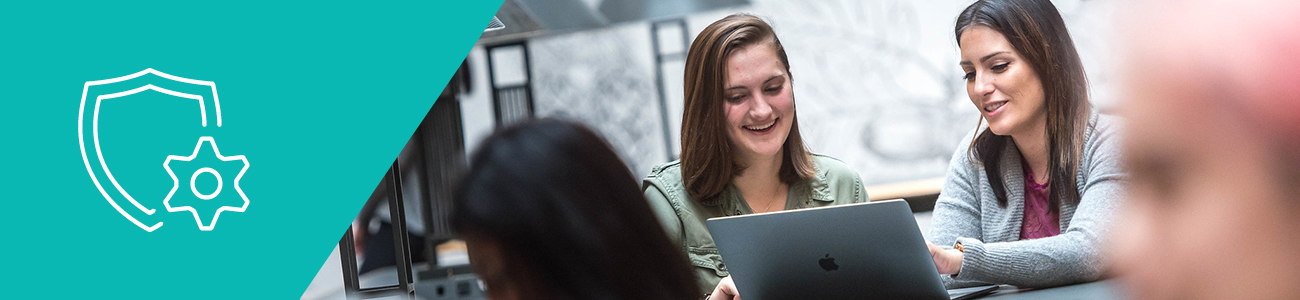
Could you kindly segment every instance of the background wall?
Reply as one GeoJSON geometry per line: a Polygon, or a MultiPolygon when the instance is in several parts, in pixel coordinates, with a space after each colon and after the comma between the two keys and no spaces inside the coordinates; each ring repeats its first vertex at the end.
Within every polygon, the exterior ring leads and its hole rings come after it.
{"type": "MultiPolygon", "coordinates": [[[[814,151],[841,159],[857,170],[868,185],[942,177],[961,137],[974,128],[979,114],[967,98],[952,28],[957,14],[972,1],[826,0],[752,0],[748,6],[694,14],[684,17],[689,39],[710,23],[736,11],[755,14],[769,21],[786,47],[792,66],[797,111],[808,146],[814,151]]],[[[632,22],[594,29],[550,34],[527,38],[530,69],[508,59],[493,59],[497,77],[530,77],[537,117],[551,116],[579,120],[599,131],[611,142],[636,176],[644,176],[653,165],[677,159],[682,102],[682,63],[678,61],[656,66],[650,22],[632,22]],[[663,66],[668,108],[666,124],[660,110],[655,70],[663,66]]],[[[1094,104],[1106,111],[1113,103],[1108,37],[1115,4],[1110,1],[1054,0],[1067,23],[1089,76],[1094,104]]],[[[473,88],[461,98],[468,151],[495,126],[483,45],[477,46],[469,58],[475,79],[473,88]]],[[[684,50],[680,35],[660,32],[661,47],[684,50]]]]}

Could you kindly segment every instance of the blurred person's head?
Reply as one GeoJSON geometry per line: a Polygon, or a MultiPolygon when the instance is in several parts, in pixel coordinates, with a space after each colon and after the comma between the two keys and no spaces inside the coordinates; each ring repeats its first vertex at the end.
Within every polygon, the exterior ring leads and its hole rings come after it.
{"type": "Polygon", "coordinates": [[[1125,18],[1124,101],[1128,122],[1125,147],[1131,178],[1130,198],[1117,223],[1110,250],[1111,266],[1135,297],[1145,299],[1300,299],[1300,256],[1296,250],[1300,242],[1300,54],[1300,6],[1293,2],[1239,1],[1146,2],[1125,18]]]}
{"type": "MultiPolygon", "coordinates": [[[[1076,177],[1090,110],[1086,78],[1082,64],[1063,20],[1054,5],[1049,0],[980,0],[968,6],[957,18],[955,30],[968,96],[989,126],[970,144],[970,155],[984,166],[1000,204],[1006,205],[1006,194],[999,168],[1003,147],[1014,136],[1044,136],[1048,156],[1048,179],[1052,184],[1051,199],[1078,203],[1076,177]]],[[[1054,201],[1050,203],[1055,210],[1058,202],[1054,201]]]]}
{"type": "Polygon", "coordinates": [[[452,225],[467,244],[472,265],[484,282],[490,299],[692,299],[700,295],[686,258],[671,242],[653,214],[634,177],[605,141],[586,127],[564,121],[542,120],[522,123],[499,131],[487,138],[471,158],[471,166],[455,192],[452,225]]]}
{"type": "Polygon", "coordinates": [[[814,170],[810,154],[804,146],[798,128],[789,62],[783,47],[772,28],[760,18],[751,15],[737,14],[728,16],[709,25],[693,41],[688,51],[685,68],[685,102],[682,129],[681,162],[686,189],[694,199],[703,200],[719,195],[735,176],[743,172],[749,162],[776,159],[782,160],[778,177],[787,184],[813,176],[814,170]]]}

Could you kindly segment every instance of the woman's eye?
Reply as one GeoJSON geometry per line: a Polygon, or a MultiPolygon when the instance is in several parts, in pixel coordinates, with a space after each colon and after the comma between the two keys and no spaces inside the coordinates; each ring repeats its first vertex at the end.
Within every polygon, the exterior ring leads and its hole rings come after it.
{"type": "Polygon", "coordinates": [[[996,65],[995,65],[991,68],[993,71],[1000,72],[1004,71],[1008,67],[1009,63],[1004,63],[996,65]]]}
{"type": "Polygon", "coordinates": [[[968,72],[964,74],[962,78],[965,80],[969,81],[974,79],[975,73],[973,72],[968,72]]]}
{"type": "Polygon", "coordinates": [[[737,95],[735,96],[730,96],[725,99],[729,102],[735,103],[738,103],[744,100],[745,95],[737,95]]]}
{"type": "Polygon", "coordinates": [[[782,87],[778,86],[774,86],[776,87],[771,87],[764,90],[765,92],[770,93],[775,93],[781,91],[782,87]]]}

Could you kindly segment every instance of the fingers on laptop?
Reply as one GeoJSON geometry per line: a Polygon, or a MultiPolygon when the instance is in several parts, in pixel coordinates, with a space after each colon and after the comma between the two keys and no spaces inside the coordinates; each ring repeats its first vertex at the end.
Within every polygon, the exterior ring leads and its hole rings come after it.
{"type": "Polygon", "coordinates": [[[709,300],[741,300],[740,296],[730,275],[720,280],[719,284],[715,288],[709,300]]]}

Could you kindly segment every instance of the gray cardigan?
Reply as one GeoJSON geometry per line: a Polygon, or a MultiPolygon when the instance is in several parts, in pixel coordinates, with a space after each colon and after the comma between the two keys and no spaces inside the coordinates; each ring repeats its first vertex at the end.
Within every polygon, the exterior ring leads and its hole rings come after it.
{"type": "MultiPolygon", "coordinates": [[[[983,167],[968,158],[966,146],[959,147],[952,157],[944,186],[934,208],[931,233],[927,237],[930,243],[949,248],[959,239],[965,250],[961,269],[957,276],[943,276],[945,285],[951,288],[975,285],[981,283],[1007,284],[1024,287],[1048,287],[1097,280],[1101,274],[1100,245],[1111,218],[1120,204],[1126,180],[1120,156],[1119,118],[1093,114],[1089,123],[1094,126],[1087,131],[1077,179],[1080,198],[1079,204],[1062,204],[1060,214],[1061,235],[1031,240],[1019,241],[1024,209],[1024,178],[1018,150],[1013,143],[1007,143],[1000,165],[1008,202],[1006,207],[999,206],[983,167]]],[[[976,132],[972,130],[962,142],[967,146],[976,132]]]]}

